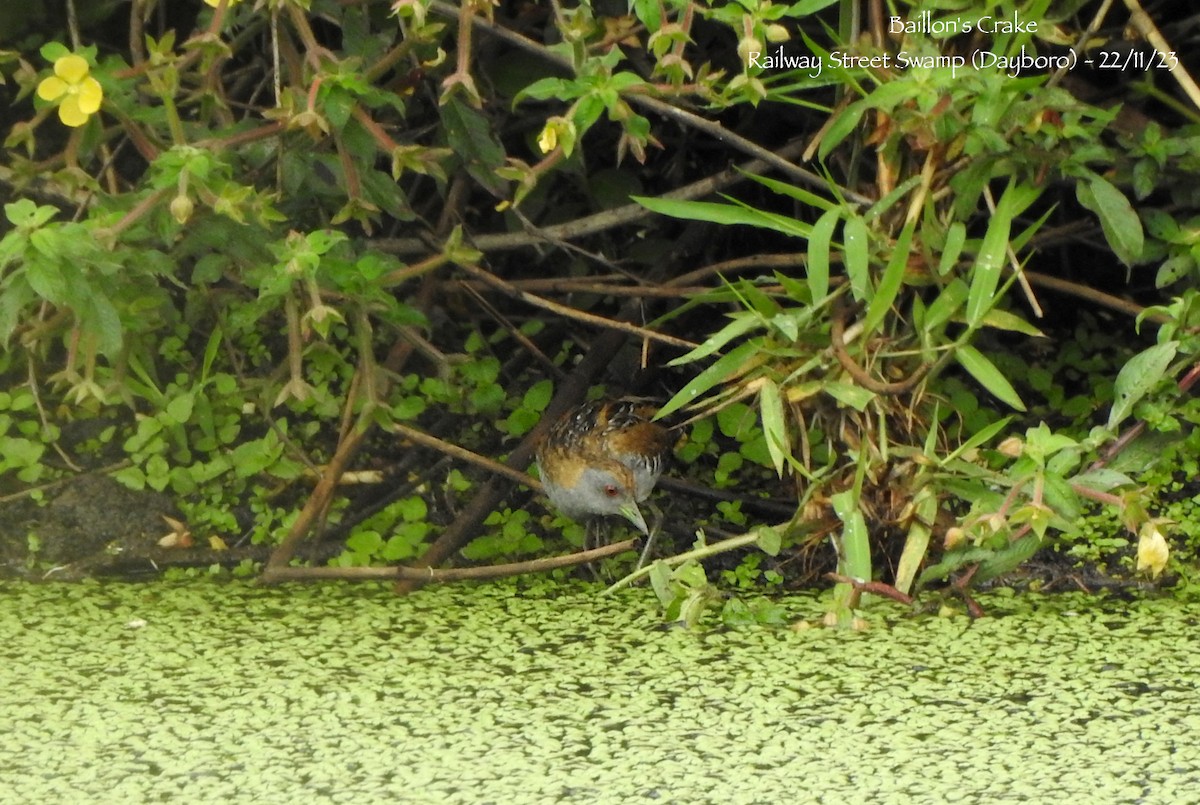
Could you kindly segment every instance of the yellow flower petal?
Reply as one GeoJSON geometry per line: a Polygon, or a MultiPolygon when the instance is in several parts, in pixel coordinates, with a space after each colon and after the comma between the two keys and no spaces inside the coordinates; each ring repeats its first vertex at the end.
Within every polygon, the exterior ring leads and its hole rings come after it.
{"type": "Polygon", "coordinates": [[[89,70],[88,62],[82,57],[74,54],[70,54],[56,60],[54,66],[55,74],[69,84],[77,84],[87,77],[89,70]]]}
{"type": "Polygon", "coordinates": [[[68,89],[68,85],[60,78],[53,76],[45,79],[39,83],[37,90],[38,97],[48,101],[52,101],[56,100],[66,93],[68,89]]]}
{"type": "Polygon", "coordinates": [[[549,121],[544,127],[538,138],[538,145],[543,154],[547,154],[554,150],[557,144],[558,138],[558,133],[556,128],[549,121]]]}
{"type": "Polygon", "coordinates": [[[100,107],[103,97],[103,89],[97,80],[89,76],[84,79],[79,86],[77,97],[80,110],[87,115],[95,113],[100,107]]]}
{"type": "Polygon", "coordinates": [[[84,113],[80,108],[77,95],[68,95],[59,106],[59,116],[61,121],[66,125],[70,127],[77,127],[81,126],[87,122],[89,115],[84,113]]]}

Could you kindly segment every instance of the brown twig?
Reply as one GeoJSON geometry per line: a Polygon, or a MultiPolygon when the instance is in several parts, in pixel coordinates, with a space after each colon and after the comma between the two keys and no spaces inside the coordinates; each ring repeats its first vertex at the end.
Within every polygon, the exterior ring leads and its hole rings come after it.
{"type": "Polygon", "coordinates": [[[602,328],[621,331],[631,335],[688,350],[694,349],[698,345],[687,340],[664,334],[617,319],[612,319],[585,312],[521,290],[506,281],[475,265],[464,263],[458,263],[460,268],[485,283],[517,299],[564,317],[602,328]]]}
{"type": "MultiPolygon", "coordinates": [[[[485,253],[518,249],[545,243],[584,237],[637,222],[655,215],[642,205],[633,203],[560,224],[540,227],[536,233],[514,232],[472,235],[470,241],[473,247],[485,253]]],[[[678,200],[696,199],[704,197],[747,179],[747,175],[762,172],[768,167],[766,161],[752,160],[740,166],[728,168],[704,179],[663,194],[659,198],[678,200]]],[[[427,253],[430,249],[429,244],[422,238],[378,238],[371,241],[376,248],[400,257],[427,253]]],[[[786,159],[797,154],[803,149],[803,142],[795,141],[780,148],[778,154],[786,159]]]]}
{"type": "Polygon", "coordinates": [[[542,491],[540,482],[527,474],[504,464],[400,423],[393,423],[391,428],[394,433],[417,444],[427,447],[459,460],[478,466],[490,472],[527,486],[535,491],[542,491]]]}
{"type": "MultiPolygon", "coordinates": [[[[598,277],[590,281],[546,277],[540,278],[508,281],[515,290],[537,292],[552,292],[562,294],[592,294],[600,296],[677,299],[712,291],[713,287],[701,285],[678,287],[669,284],[661,286],[640,286],[618,285],[598,277]]],[[[465,290],[480,299],[479,291],[494,287],[480,281],[460,280],[458,284],[465,290]]],[[[759,287],[766,293],[782,290],[781,286],[759,287]]]]}
{"type": "Polygon", "coordinates": [[[919,383],[932,368],[943,362],[950,353],[945,354],[935,363],[923,363],[905,380],[890,383],[878,380],[869,375],[854,359],[846,349],[845,322],[846,308],[838,307],[831,312],[831,349],[837,360],[858,384],[871,391],[879,394],[896,395],[909,392],[919,383]]]}
{"type": "MultiPolygon", "coordinates": [[[[1112,295],[1091,287],[1060,278],[1026,270],[1025,274],[1032,284],[1076,297],[1131,316],[1136,318],[1146,312],[1146,308],[1134,302],[1112,295]]],[[[1164,324],[1170,322],[1170,317],[1160,313],[1150,312],[1144,318],[1157,324],[1164,324]]]]}
{"type": "Polygon", "coordinates": [[[1151,18],[1144,10],[1137,0],[1123,0],[1130,13],[1130,22],[1154,47],[1167,66],[1168,70],[1195,106],[1200,110],[1200,89],[1185,68],[1182,61],[1163,36],[1151,18]]]}
{"type": "Polygon", "coordinates": [[[910,605],[915,602],[915,598],[886,583],[860,579],[833,572],[825,573],[825,577],[837,583],[849,584],[854,590],[883,596],[890,598],[906,605],[910,605]]]}
{"type": "Polygon", "coordinates": [[[558,381],[565,377],[565,372],[552,360],[504,314],[488,301],[470,281],[459,281],[458,285],[496,322],[529,354],[548,372],[558,381]]]}
{"type": "Polygon", "coordinates": [[[419,585],[467,580],[492,579],[571,567],[589,563],[635,549],[636,540],[626,540],[597,548],[560,556],[548,557],[529,561],[477,567],[438,569],[431,567],[392,566],[386,567],[284,567],[273,572],[270,578],[263,577],[264,582],[270,583],[335,579],[361,581],[396,580],[400,583],[408,582],[419,585]]]}

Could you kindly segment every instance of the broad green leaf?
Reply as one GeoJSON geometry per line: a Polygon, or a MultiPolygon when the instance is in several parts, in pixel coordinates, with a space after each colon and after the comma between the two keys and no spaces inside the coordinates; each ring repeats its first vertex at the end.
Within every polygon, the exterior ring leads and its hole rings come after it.
{"type": "Polygon", "coordinates": [[[1046,504],[1053,510],[1055,516],[1067,521],[1075,521],[1082,513],[1079,498],[1077,494],[1066,480],[1054,473],[1049,472],[1043,475],[1043,493],[1046,504]]]}
{"type": "Polygon", "coordinates": [[[810,229],[807,225],[788,217],[739,205],[685,200],[632,196],[632,200],[655,212],[686,220],[706,221],[726,225],[740,224],[770,229],[790,236],[807,237],[810,229]]]}
{"type": "Polygon", "coordinates": [[[822,210],[830,210],[838,207],[835,202],[791,184],[766,177],[743,171],[744,175],[780,194],[787,196],[804,204],[822,210]]]}
{"type": "Polygon", "coordinates": [[[1121,261],[1128,266],[1138,261],[1142,255],[1144,243],[1144,234],[1140,219],[1125,195],[1107,180],[1094,174],[1088,183],[1077,183],[1076,194],[1079,202],[1098,216],[1107,241],[1121,261]]]}
{"type": "Polygon", "coordinates": [[[938,497],[930,486],[925,485],[918,490],[913,500],[913,509],[915,516],[911,522],[895,575],[895,588],[905,593],[910,592],[920,566],[926,561],[928,547],[932,533],[931,524],[935,522],[939,503],[938,497]]]}
{"type": "Polygon", "coordinates": [[[947,230],[946,237],[938,267],[938,274],[944,277],[955,268],[966,239],[966,227],[961,221],[956,221],[947,230]]]}
{"type": "MultiPolygon", "coordinates": [[[[1012,417],[1008,416],[983,428],[974,434],[966,441],[940,462],[944,465],[967,452],[988,442],[1010,424],[1012,417]]],[[[930,433],[935,433],[937,429],[931,429],[930,433]]],[[[931,455],[927,450],[927,455],[931,455]]]]}
{"type": "Polygon", "coordinates": [[[843,523],[841,538],[844,551],[839,569],[844,573],[853,577],[870,580],[871,573],[870,547],[865,519],[858,505],[859,495],[852,489],[848,489],[830,496],[830,501],[837,516],[843,523]]]}
{"type": "Polygon", "coordinates": [[[514,108],[522,99],[529,98],[540,100],[553,99],[570,100],[580,93],[581,87],[575,82],[555,77],[548,77],[536,81],[519,91],[515,96],[513,102],[514,108]]]}
{"type": "Polygon", "coordinates": [[[844,239],[845,265],[853,297],[858,301],[863,301],[868,298],[869,290],[869,234],[865,223],[858,215],[847,219],[844,225],[844,239]]]}
{"type": "Polygon", "coordinates": [[[826,131],[818,148],[818,158],[824,161],[833,150],[856,128],[869,106],[861,100],[851,104],[839,113],[834,121],[826,131]]]}
{"type": "MultiPolygon", "coordinates": [[[[983,317],[993,304],[996,290],[998,286],[1012,221],[1005,213],[1005,204],[997,204],[996,213],[991,217],[972,270],[966,312],[968,324],[972,326],[979,325],[983,317]]],[[[1005,191],[1006,196],[1011,190],[1011,184],[1009,189],[1005,191]]]]}
{"type": "Polygon", "coordinates": [[[992,309],[987,312],[980,323],[985,326],[1008,331],[1017,332],[1034,337],[1042,337],[1046,335],[1032,324],[1020,316],[1004,310],[992,309]]]}
{"type": "Polygon", "coordinates": [[[877,394],[854,384],[835,382],[823,383],[821,388],[834,399],[859,411],[863,411],[877,394]]]}
{"type": "Polygon", "coordinates": [[[770,379],[766,379],[760,391],[760,401],[761,419],[768,452],[777,474],[782,477],[787,454],[789,451],[784,407],[778,385],[770,379]]]}
{"type": "Polygon", "coordinates": [[[1112,469],[1108,467],[1104,467],[1086,471],[1072,478],[1072,483],[1090,489],[1106,492],[1118,487],[1127,486],[1131,487],[1135,485],[1134,480],[1124,473],[1112,469]]]}
{"type": "Polygon", "coordinates": [[[1127,362],[1119,372],[1114,385],[1114,400],[1108,421],[1108,428],[1112,430],[1131,414],[1134,407],[1164,376],[1168,367],[1175,356],[1179,345],[1179,341],[1169,341],[1151,347],[1136,355],[1127,362]]]}
{"type": "Polygon", "coordinates": [[[54,304],[66,304],[68,290],[67,283],[59,264],[55,260],[39,259],[31,259],[26,263],[25,276],[31,288],[42,298],[54,304]]]}
{"type": "Polygon", "coordinates": [[[762,360],[755,361],[754,356],[762,350],[763,342],[761,338],[754,338],[745,342],[720,358],[685,385],[678,393],[661,408],[655,418],[661,418],[693,402],[716,385],[736,378],[743,374],[753,365],[757,365],[762,360]]]}
{"type": "Polygon", "coordinates": [[[504,149],[493,132],[489,120],[482,112],[473,108],[456,95],[438,107],[449,145],[462,161],[471,176],[496,196],[503,197],[507,195],[506,184],[495,172],[504,165],[506,157],[504,149]]]}
{"type": "Polygon", "coordinates": [[[819,302],[827,296],[829,287],[830,245],[833,232],[842,212],[837,208],[825,211],[813,226],[808,241],[808,258],[807,273],[814,303],[819,302]]]}
{"type": "Polygon", "coordinates": [[[96,345],[99,352],[104,355],[114,357],[120,351],[123,340],[123,328],[118,311],[108,297],[101,293],[94,292],[87,295],[79,311],[81,322],[96,339],[96,345]]]}
{"type": "Polygon", "coordinates": [[[58,213],[58,209],[50,206],[39,206],[29,199],[22,199],[4,205],[6,216],[14,226],[24,229],[34,229],[46,223],[58,213]]]}
{"type": "Polygon", "coordinates": [[[788,8],[788,16],[798,17],[808,15],[834,4],[837,0],[800,0],[788,8]]]}
{"type": "Polygon", "coordinates": [[[762,551],[770,556],[777,556],[782,546],[782,537],[778,531],[770,526],[763,525],[756,530],[757,539],[755,544],[762,551]]]}
{"type": "Polygon", "coordinates": [[[186,423],[191,417],[195,401],[194,392],[181,395],[170,400],[165,409],[166,416],[170,418],[173,423],[180,424],[186,423]]]}
{"type": "Polygon", "coordinates": [[[1035,534],[1029,534],[1011,543],[1005,548],[994,553],[990,552],[988,558],[982,561],[973,578],[978,581],[985,581],[1010,572],[1018,567],[1030,558],[1041,545],[1041,539],[1035,534]]]}
{"type": "Polygon", "coordinates": [[[968,295],[968,288],[965,282],[956,278],[946,285],[939,296],[930,304],[925,316],[925,332],[930,333],[936,330],[952,318],[962,306],[968,295]]]}
{"type": "Polygon", "coordinates": [[[534,411],[544,411],[553,396],[554,384],[552,380],[544,379],[531,386],[526,392],[522,401],[522,406],[530,409],[534,411]]]}
{"type": "Polygon", "coordinates": [[[961,345],[956,349],[955,358],[963,368],[994,396],[1016,410],[1025,411],[1025,407],[1019,396],[1011,384],[989,359],[975,348],[968,345],[961,345]]]}

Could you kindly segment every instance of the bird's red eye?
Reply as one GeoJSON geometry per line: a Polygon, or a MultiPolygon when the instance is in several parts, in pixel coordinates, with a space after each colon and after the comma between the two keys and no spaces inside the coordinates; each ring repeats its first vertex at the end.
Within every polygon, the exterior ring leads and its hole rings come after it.
{"type": "Polygon", "coordinates": [[[605,494],[609,497],[615,497],[619,495],[619,490],[617,486],[612,484],[609,484],[604,487],[605,494]]]}

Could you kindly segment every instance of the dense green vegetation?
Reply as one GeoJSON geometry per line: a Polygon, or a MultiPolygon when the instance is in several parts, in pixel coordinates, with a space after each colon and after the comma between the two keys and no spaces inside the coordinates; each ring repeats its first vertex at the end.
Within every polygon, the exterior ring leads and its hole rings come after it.
{"type": "MultiPolygon", "coordinates": [[[[1136,14],[1087,0],[896,2],[632,2],[629,6],[308,0],[68,3],[65,18],[31,16],[10,26],[0,59],[6,97],[0,252],[0,493],[36,505],[82,473],[109,475],[131,490],[164,493],[176,509],[160,532],[108,548],[151,566],[179,564],[295,578],[294,558],[326,574],[361,579],[360,567],[497,563],[561,553],[582,544],[582,527],[555,514],[485,459],[525,472],[539,424],[591,393],[656,395],[681,437],[664,502],[676,557],[647,571],[669,617],[694,621],[716,601],[730,620],[779,620],[756,594],[838,571],[832,622],[853,624],[863,589],[902,598],[929,584],[950,585],[973,608],[970,587],[1013,571],[1044,547],[1088,568],[1192,583],[1197,540],[1189,506],[1197,405],[1187,398],[1197,344],[1198,92],[1170,1],[1136,14]],[[894,30],[928,12],[941,28],[894,30]]],[[[43,536],[27,527],[0,535],[9,569],[44,573],[43,536]]]]}

